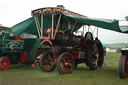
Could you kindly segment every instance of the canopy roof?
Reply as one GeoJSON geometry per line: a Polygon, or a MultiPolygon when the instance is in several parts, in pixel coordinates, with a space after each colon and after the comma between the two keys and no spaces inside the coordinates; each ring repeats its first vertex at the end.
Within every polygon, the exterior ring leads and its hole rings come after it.
{"type": "Polygon", "coordinates": [[[65,9],[62,7],[45,7],[47,8],[42,8],[34,10],[31,12],[33,17],[34,15],[39,14],[44,14],[47,13],[45,14],[49,13],[60,14],[65,14],[75,16],[81,16],[86,17],[86,16],[73,12],[69,10],[65,9]]]}
{"type": "MultiPolygon", "coordinates": [[[[76,31],[79,30],[82,25],[86,25],[90,26],[91,25],[99,27],[104,29],[116,31],[117,32],[128,33],[128,26],[119,26],[118,21],[119,20],[105,19],[91,18],[75,13],[64,9],[58,8],[42,8],[44,9],[40,9],[32,11],[32,13],[33,17],[31,17],[27,19],[22,22],[19,23],[12,27],[12,30],[16,36],[17,36],[24,32],[26,33],[35,34],[33,35],[38,35],[37,29],[34,17],[35,16],[38,14],[39,15],[39,14],[43,14],[44,16],[44,23],[43,21],[44,26],[43,28],[45,29],[49,27],[51,24],[51,20],[52,22],[51,17],[52,17],[51,14],[53,13],[55,14],[55,18],[54,21],[55,21],[54,26],[56,26],[57,25],[58,15],[62,14],[61,22],[61,26],[60,26],[62,31],[67,30],[67,26],[69,22],[68,22],[70,19],[70,23],[75,26],[73,27],[75,28],[72,28],[72,31],[76,31]],[[78,23],[75,25],[74,24],[74,23],[78,23]]],[[[39,21],[40,20],[39,22],[41,23],[41,16],[38,17],[39,21]]]]}

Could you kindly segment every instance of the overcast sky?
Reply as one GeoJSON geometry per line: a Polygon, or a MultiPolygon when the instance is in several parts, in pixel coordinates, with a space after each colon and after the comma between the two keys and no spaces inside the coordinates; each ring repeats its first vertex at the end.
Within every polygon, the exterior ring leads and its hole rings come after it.
{"type": "MultiPolygon", "coordinates": [[[[124,16],[128,16],[128,6],[127,4],[128,0],[0,0],[0,24],[10,27],[30,17],[31,17],[31,10],[38,9],[36,8],[51,7],[55,7],[57,5],[64,5],[66,9],[76,12],[89,17],[96,18],[114,19],[121,20],[125,20],[124,16]]],[[[99,37],[101,40],[102,41],[106,43],[124,42],[124,43],[128,42],[128,34],[124,34],[110,31],[108,31],[100,29],[99,32],[99,37]]]]}

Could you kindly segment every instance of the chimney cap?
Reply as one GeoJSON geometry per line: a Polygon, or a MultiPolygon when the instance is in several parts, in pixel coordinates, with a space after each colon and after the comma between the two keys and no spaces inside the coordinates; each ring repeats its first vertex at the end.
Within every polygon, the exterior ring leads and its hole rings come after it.
{"type": "Polygon", "coordinates": [[[62,9],[66,8],[62,5],[57,5],[58,8],[64,8],[62,9]]]}

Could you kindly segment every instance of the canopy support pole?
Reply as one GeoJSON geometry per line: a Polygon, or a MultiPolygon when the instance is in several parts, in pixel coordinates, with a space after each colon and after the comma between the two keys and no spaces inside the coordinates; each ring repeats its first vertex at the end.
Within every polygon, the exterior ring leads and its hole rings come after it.
{"type": "Polygon", "coordinates": [[[84,34],[85,29],[84,31],[84,24],[83,27],[83,32],[82,36],[84,36],[85,32],[84,34]]]}
{"type": "Polygon", "coordinates": [[[68,22],[68,30],[71,30],[71,24],[69,19],[68,22]]]}
{"type": "Polygon", "coordinates": [[[41,37],[40,32],[40,27],[39,22],[37,18],[39,17],[35,16],[34,16],[37,28],[39,39],[41,37]]]}
{"type": "Polygon", "coordinates": [[[85,31],[87,32],[87,24],[85,27],[85,31]]]}
{"type": "Polygon", "coordinates": [[[72,33],[74,29],[76,24],[77,24],[77,21],[75,21],[74,25],[71,27],[73,28],[72,31],[72,33]]]}
{"type": "Polygon", "coordinates": [[[60,14],[57,24],[54,36],[54,40],[59,26],[62,14],[60,14]]]}
{"type": "Polygon", "coordinates": [[[97,39],[98,37],[98,26],[97,28],[97,39]]]}
{"type": "Polygon", "coordinates": [[[88,26],[88,31],[89,33],[90,26],[88,26]]]}
{"type": "Polygon", "coordinates": [[[52,38],[53,40],[53,36],[54,24],[54,14],[52,12],[52,38]]]}
{"type": "Polygon", "coordinates": [[[43,37],[43,13],[41,16],[41,30],[40,28],[41,33],[41,37],[43,37]]]}

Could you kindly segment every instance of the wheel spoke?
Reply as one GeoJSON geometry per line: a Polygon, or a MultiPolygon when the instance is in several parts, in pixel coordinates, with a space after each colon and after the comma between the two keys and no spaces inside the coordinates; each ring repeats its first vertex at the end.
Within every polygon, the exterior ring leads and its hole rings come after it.
{"type": "Polygon", "coordinates": [[[48,64],[48,60],[46,59],[44,59],[42,63],[43,64],[48,64]]]}
{"type": "Polygon", "coordinates": [[[67,57],[67,63],[70,63],[71,61],[70,57],[67,57]]]}
{"type": "Polygon", "coordinates": [[[50,62],[49,62],[51,66],[54,66],[56,63],[56,61],[54,60],[50,62]]]}
{"type": "Polygon", "coordinates": [[[65,66],[66,64],[66,62],[62,62],[62,65],[65,66]]]}
{"type": "Polygon", "coordinates": [[[65,64],[66,62],[65,58],[64,57],[62,60],[65,64]]]}
{"type": "Polygon", "coordinates": [[[66,72],[70,72],[70,68],[67,66],[65,66],[66,72]]]}
{"type": "Polygon", "coordinates": [[[47,58],[49,62],[52,60],[52,59],[50,55],[49,54],[47,58]]]}

